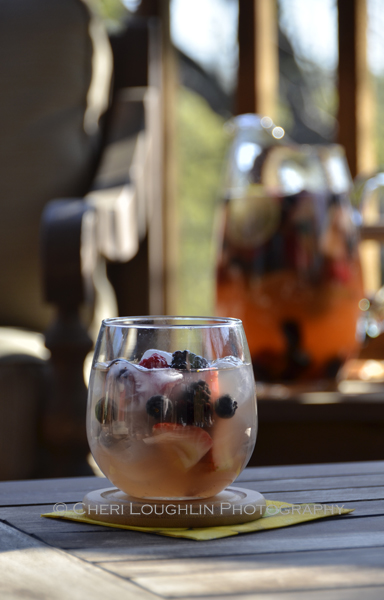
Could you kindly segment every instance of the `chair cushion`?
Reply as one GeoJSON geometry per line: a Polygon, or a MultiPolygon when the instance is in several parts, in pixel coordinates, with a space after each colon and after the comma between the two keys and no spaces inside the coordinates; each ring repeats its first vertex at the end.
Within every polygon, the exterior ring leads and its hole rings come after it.
{"type": "Polygon", "coordinates": [[[39,225],[41,213],[46,202],[56,197],[82,197],[86,192],[93,174],[100,145],[100,131],[98,119],[108,100],[112,66],[111,53],[105,32],[99,30],[85,3],[79,0],[1,0],[0,5],[0,280],[0,325],[24,327],[42,331],[51,317],[48,307],[43,303],[40,278],[39,243],[39,225]],[[94,41],[96,34],[102,40],[95,53],[94,41]]]}

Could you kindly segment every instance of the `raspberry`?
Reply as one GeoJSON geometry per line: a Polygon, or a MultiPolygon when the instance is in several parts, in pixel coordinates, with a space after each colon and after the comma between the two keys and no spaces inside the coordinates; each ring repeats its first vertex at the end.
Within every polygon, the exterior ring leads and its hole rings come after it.
{"type": "Polygon", "coordinates": [[[167,368],[168,364],[165,358],[164,358],[160,355],[156,353],[153,353],[152,355],[147,358],[140,361],[139,365],[144,367],[148,369],[167,368]]]}

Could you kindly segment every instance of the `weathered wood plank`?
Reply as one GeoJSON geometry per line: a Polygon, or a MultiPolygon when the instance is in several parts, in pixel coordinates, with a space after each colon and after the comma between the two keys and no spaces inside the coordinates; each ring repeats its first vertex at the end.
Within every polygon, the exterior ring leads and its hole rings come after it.
{"type": "MultiPolygon", "coordinates": [[[[310,591],[279,592],[269,593],[261,593],[257,595],[257,600],[325,600],[359,600],[363,599],[366,600],[383,600],[384,594],[384,587],[379,586],[377,587],[369,587],[350,589],[346,589],[310,591]]],[[[239,594],[225,594],[225,600],[239,600],[239,594]]],[[[249,594],[241,595],[241,600],[255,600],[255,594],[249,594]]],[[[211,600],[216,597],[211,595],[207,596],[199,596],[199,600],[211,600]]],[[[196,600],[196,597],[187,595],[183,600],[196,600]]]]}
{"type": "MultiPolygon", "coordinates": [[[[106,553],[117,548],[130,548],[133,552],[147,546],[155,548],[171,545],[174,538],[163,537],[152,533],[147,533],[130,530],[105,528],[100,532],[82,532],[81,536],[76,531],[68,532],[40,532],[39,539],[52,546],[58,548],[71,552],[78,549],[97,548],[106,553]]],[[[180,544],[182,541],[178,539],[176,544],[180,544]]]]}
{"type": "Polygon", "coordinates": [[[373,500],[368,501],[361,501],[347,502],[343,503],[344,508],[349,509],[353,509],[356,511],[350,515],[352,517],[379,516],[384,516],[384,503],[382,499],[377,501],[373,500]]]}
{"type": "MultiPolygon", "coordinates": [[[[48,511],[52,508],[45,505],[38,506],[29,506],[0,508],[0,520],[16,527],[27,533],[38,536],[48,533],[64,534],[75,533],[80,536],[92,532],[106,533],[112,531],[102,526],[64,520],[41,518],[40,514],[48,511]]],[[[359,502],[354,502],[344,503],[344,508],[354,508],[355,512],[351,514],[348,518],[357,518],[365,516],[380,516],[384,515],[384,505],[383,501],[363,501],[359,502]]],[[[72,509],[72,504],[67,506],[72,509]]]]}
{"type": "Polygon", "coordinates": [[[263,489],[259,483],[255,483],[247,482],[246,487],[260,492],[268,499],[285,501],[291,503],[312,503],[333,504],[333,503],[342,504],[348,502],[370,500],[377,500],[384,499],[384,487],[370,488],[342,489],[308,490],[287,492],[283,491],[279,492],[269,492],[263,489]]]}
{"type": "MultiPolygon", "coordinates": [[[[32,534],[38,537],[42,537],[46,534],[65,535],[72,533],[78,536],[87,535],[92,532],[97,532],[101,534],[111,533],[112,529],[101,526],[62,520],[41,518],[40,514],[48,509],[43,504],[42,506],[20,507],[12,507],[0,509],[0,519],[6,523],[14,526],[22,530],[27,533],[32,534]]],[[[383,501],[364,501],[360,502],[343,503],[344,508],[354,508],[355,512],[351,514],[348,518],[358,518],[366,516],[380,516],[384,515],[384,506],[383,501]]],[[[142,534],[137,534],[138,539],[142,538],[142,534]]],[[[123,533],[122,530],[115,529],[116,532],[123,533]]],[[[72,504],[67,507],[72,509],[72,504]]],[[[150,544],[154,540],[151,537],[150,544]]]]}
{"type": "MultiPolygon", "coordinates": [[[[83,531],[102,531],[106,529],[103,526],[63,520],[42,518],[40,514],[52,511],[52,505],[34,505],[30,506],[0,507],[0,520],[8,524],[16,527],[29,534],[34,534],[38,535],[40,531],[44,531],[49,532],[54,531],[61,532],[59,531],[67,532],[70,530],[79,533],[83,531]]],[[[74,506],[68,503],[68,508],[70,509],[74,506]]]]}
{"type": "MultiPolygon", "coordinates": [[[[350,531],[345,533],[329,532],[329,536],[297,536],[295,532],[300,526],[289,528],[289,535],[276,537],[272,531],[254,534],[249,534],[202,543],[173,538],[167,539],[158,537],[163,543],[143,545],[138,543],[137,539],[130,541],[130,531],[126,538],[120,538],[119,543],[110,543],[102,547],[94,537],[94,545],[85,546],[76,548],[72,547],[68,552],[91,562],[99,562],[121,560],[142,560],[150,558],[158,560],[177,558],[187,558],[244,555],[258,553],[262,554],[282,552],[286,553],[331,550],[341,550],[355,548],[365,549],[384,546],[383,534],[379,531],[371,532],[368,536],[366,532],[357,533],[350,531]]],[[[281,530],[277,530],[280,536],[281,530]]]]}
{"type": "Polygon", "coordinates": [[[92,477],[65,478],[61,479],[37,480],[0,482],[0,506],[24,505],[37,504],[54,504],[57,502],[76,502],[82,499],[86,492],[92,490],[100,488],[111,487],[111,482],[105,478],[92,477]]]}
{"type": "Polygon", "coordinates": [[[384,486],[384,474],[369,474],[367,475],[357,475],[317,477],[298,478],[286,479],[277,479],[273,480],[252,482],[250,481],[244,482],[244,487],[251,489],[257,489],[261,491],[270,493],[277,491],[281,492],[317,490],[350,489],[356,489],[365,488],[363,489],[382,487],[384,486]]]}
{"type": "Polygon", "coordinates": [[[213,540],[208,543],[198,543],[184,539],[171,538],[169,539],[151,534],[140,534],[128,531],[119,534],[115,531],[100,534],[91,532],[80,536],[72,533],[64,534],[49,533],[41,535],[41,539],[50,544],[62,548],[93,560],[100,561],[135,556],[137,560],[142,556],[166,557],[221,556],[254,553],[307,551],[312,550],[334,550],[342,548],[350,548],[384,546],[384,517],[369,517],[353,519],[346,516],[340,519],[335,518],[256,533],[252,533],[219,540],[213,540]]]}
{"type": "Polygon", "coordinates": [[[384,466],[382,462],[250,469],[242,474],[238,481],[244,487],[261,491],[269,498],[291,502],[318,502],[355,507],[356,512],[340,519],[335,518],[259,533],[242,535],[203,543],[65,521],[40,519],[41,512],[50,511],[56,502],[65,502],[69,508],[89,490],[112,486],[107,479],[92,478],[0,483],[0,519],[37,536],[38,540],[0,523],[0,568],[8,575],[0,581],[0,595],[14,599],[29,590],[40,598],[55,598],[68,597],[68,590],[80,590],[78,596],[72,593],[70,597],[100,597],[125,592],[125,597],[153,598],[165,595],[171,598],[236,598],[257,598],[289,600],[347,599],[363,597],[367,600],[383,598],[384,585],[384,466]],[[12,541],[14,553],[1,552],[8,537],[3,535],[4,527],[7,534],[22,536],[22,542],[12,541]],[[98,565],[84,564],[79,558],[98,565]],[[54,589],[58,579],[61,589],[54,589]]]}
{"type": "MultiPolygon", "coordinates": [[[[359,474],[344,472],[341,464],[337,470],[327,464],[327,470],[312,470],[308,467],[304,468],[283,467],[277,468],[275,477],[268,477],[268,473],[274,473],[273,469],[260,469],[254,468],[244,471],[236,481],[251,489],[256,489],[262,493],[289,491],[299,491],[315,489],[366,488],[372,486],[376,487],[384,484],[384,468],[383,473],[379,470],[384,463],[380,461],[379,463],[367,463],[372,466],[373,472],[363,472],[359,474]],[[377,466],[377,472],[373,471],[377,466]],[[254,482],[257,482],[256,488],[254,482]]],[[[105,478],[89,477],[82,478],[72,478],[57,480],[37,480],[4,482],[0,483],[0,506],[43,504],[54,504],[58,502],[70,503],[80,501],[87,491],[100,488],[111,487],[111,482],[105,478]]]]}
{"type": "Polygon", "coordinates": [[[0,597],[9,599],[25,597],[51,600],[71,598],[81,600],[88,598],[104,600],[108,597],[122,595],[126,598],[149,600],[157,597],[131,582],[111,574],[96,566],[87,564],[73,556],[59,550],[52,548],[11,527],[0,523],[0,597]]]}
{"type": "Polygon", "coordinates": [[[359,586],[370,586],[374,579],[376,585],[384,585],[384,556],[382,548],[380,558],[370,551],[368,558],[360,551],[356,557],[349,555],[348,563],[340,552],[325,558],[319,553],[311,553],[310,562],[304,552],[293,558],[291,554],[281,560],[275,555],[260,560],[260,556],[244,557],[240,560],[209,558],[197,560],[190,559],[182,561],[167,561],[161,565],[156,561],[139,565],[127,562],[101,563],[104,568],[123,577],[129,577],[143,587],[155,593],[172,598],[188,595],[195,597],[211,593],[220,596],[230,593],[251,593],[315,590],[317,589],[352,588],[359,586]]]}
{"type": "MultiPolygon", "coordinates": [[[[33,504],[47,504],[59,502],[75,502],[80,500],[87,491],[113,486],[106,478],[88,477],[73,478],[0,482],[0,506],[24,505],[33,504]]],[[[328,477],[331,473],[333,477],[352,475],[384,474],[384,461],[372,461],[374,462],[328,464],[276,467],[260,467],[245,469],[236,481],[238,482],[272,480],[328,477]]]]}
{"type": "Polygon", "coordinates": [[[215,556],[194,558],[170,559],[163,561],[149,559],[132,561],[109,561],[97,563],[107,569],[120,574],[124,577],[140,577],[144,576],[155,577],[163,575],[165,563],[167,570],[167,576],[171,577],[186,574],[193,576],[216,573],[217,577],[226,571],[231,571],[237,574],[241,568],[247,569],[251,567],[258,573],[271,566],[282,568],[300,566],[307,567],[332,566],[364,568],[381,569],[384,565],[384,548],[376,547],[377,548],[331,550],[300,552],[238,555],[230,556],[215,556]]]}
{"type": "Polygon", "coordinates": [[[377,473],[384,474],[384,461],[373,461],[371,462],[358,462],[326,464],[300,465],[265,467],[250,467],[245,469],[238,478],[236,482],[245,481],[254,481],[274,479],[302,478],[303,477],[317,477],[345,475],[356,475],[373,474],[377,473]]]}

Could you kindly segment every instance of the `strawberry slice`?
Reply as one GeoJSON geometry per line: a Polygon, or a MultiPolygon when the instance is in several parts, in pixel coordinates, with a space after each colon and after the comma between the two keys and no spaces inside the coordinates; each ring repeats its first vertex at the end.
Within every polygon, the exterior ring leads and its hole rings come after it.
{"type": "Polygon", "coordinates": [[[217,466],[215,464],[213,457],[213,452],[212,447],[201,459],[196,466],[196,468],[200,468],[204,470],[202,471],[208,472],[212,472],[217,470],[217,466]]]}
{"type": "Polygon", "coordinates": [[[152,430],[153,436],[144,439],[145,444],[158,445],[166,454],[168,459],[174,462],[179,462],[186,471],[199,462],[212,446],[213,441],[209,434],[199,427],[193,426],[185,426],[172,423],[157,423],[152,430]]]}

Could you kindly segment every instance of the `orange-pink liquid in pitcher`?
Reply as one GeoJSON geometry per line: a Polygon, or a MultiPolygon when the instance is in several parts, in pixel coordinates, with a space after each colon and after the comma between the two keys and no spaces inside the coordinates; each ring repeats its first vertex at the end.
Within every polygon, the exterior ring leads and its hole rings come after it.
{"type": "MultiPolygon", "coordinates": [[[[264,238],[245,234],[241,235],[242,223],[233,224],[240,212],[230,199],[223,207],[222,245],[217,270],[217,313],[241,319],[246,332],[256,378],[266,381],[295,381],[333,378],[344,361],[357,353],[360,343],[357,333],[357,325],[360,311],[359,302],[363,295],[362,277],[357,247],[357,240],[348,205],[343,197],[320,198],[320,207],[316,203],[319,199],[303,192],[289,197],[262,199],[274,206],[275,220],[264,238]]],[[[244,198],[242,211],[243,227],[257,217],[244,211],[244,198]]],[[[249,202],[249,212],[254,211],[254,203],[249,202]]]]}

